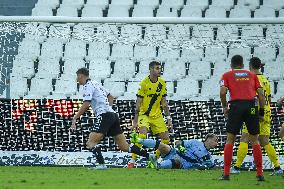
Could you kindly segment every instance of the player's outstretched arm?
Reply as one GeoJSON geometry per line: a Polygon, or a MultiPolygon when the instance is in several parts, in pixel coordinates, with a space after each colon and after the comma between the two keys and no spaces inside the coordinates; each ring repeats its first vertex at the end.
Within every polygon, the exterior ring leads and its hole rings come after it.
{"type": "Polygon", "coordinates": [[[84,101],[83,105],[81,106],[79,110],[74,117],[72,121],[72,124],[70,128],[73,129],[77,128],[76,127],[76,120],[88,110],[91,102],[87,101],[84,101]]]}

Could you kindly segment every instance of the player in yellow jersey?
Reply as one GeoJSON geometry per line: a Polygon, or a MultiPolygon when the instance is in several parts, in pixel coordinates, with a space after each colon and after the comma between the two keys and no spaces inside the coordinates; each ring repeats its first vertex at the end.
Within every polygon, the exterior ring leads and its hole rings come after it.
{"type": "MultiPolygon", "coordinates": [[[[284,122],[281,123],[282,127],[280,128],[279,137],[283,139],[281,140],[284,140],[284,122]]],[[[280,98],[277,102],[278,105],[284,105],[284,97],[280,98]]]]}
{"type": "MultiPolygon", "coordinates": [[[[151,131],[153,135],[158,135],[162,143],[167,144],[170,142],[169,133],[162,114],[161,105],[167,120],[168,127],[172,130],[172,122],[166,97],[167,96],[166,81],[160,77],[161,71],[161,66],[160,62],[156,61],[152,61],[149,65],[150,74],[146,77],[139,83],[140,87],[137,93],[136,109],[135,113],[135,117],[133,123],[132,130],[136,130],[139,134],[139,138],[145,139],[148,131],[151,131]]],[[[136,154],[132,154],[132,159],[128,164],[128,168],[132,168],[135,167],[136,154]]],[[[159,156],[159,151],[155,151],[158,158],[159,156]]]]}
{"type": "MultiPolygon", "coordinates": [[[[280,169],[280,164],[274,148],[269,141],[270,134],[271,120],[271,108],[270,110],[271,93],[270,84],[266,77],[260,72],[260,68],[262,67],[262,64],[260,59],[256,57],[250,58],[249,69],[256,74],[263,88],[264,93],[265,97],[265,103],[264,110],[265,112],[263,120],[260,120],[260,129],[259,140],[260,144],[265,150],[269,158],[273,164],[274,166],[274,173],[272,174],[282,174],[283,172],[281,168],[280,169]]],[[[248,150],[248,145],[249,141],[247,127],[246,129],[245,123],[242,130],[242,135],[240,140],[240,144],[238,148],[237,155],[237,160],[235,166],[231,169],[231,173],[240,173],[240,168],[245,157],[246,157],[248,150]]]]}

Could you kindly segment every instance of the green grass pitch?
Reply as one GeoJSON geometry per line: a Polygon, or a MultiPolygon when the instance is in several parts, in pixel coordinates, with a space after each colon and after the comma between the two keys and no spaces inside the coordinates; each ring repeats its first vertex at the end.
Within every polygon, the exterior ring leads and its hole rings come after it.
{"type": "Polygon", "coordinates": [[[105,170],[89,170],[83,167],[2,167],[0,169],[0,189],[82,189],[89,189],[93,188],[98,189],[152,189],[171,189],[178,188],[183,189],[187,188],[192,189],[254,189],[262,189],[266,188],[279,189],[284,187],[284,177],[280,176],[270,176],[268,171],[264,173],[266,181],[264,182],[257,182],[255,178],[255,171],[244,171],[239,175],[231,175],[231,181],[219,181],[218,178],[221,174],[221,170],[198,171],[196,170],[164,170],[144,169],[140,168],[134,169],[120,168],[116,168],[105,170]]]}

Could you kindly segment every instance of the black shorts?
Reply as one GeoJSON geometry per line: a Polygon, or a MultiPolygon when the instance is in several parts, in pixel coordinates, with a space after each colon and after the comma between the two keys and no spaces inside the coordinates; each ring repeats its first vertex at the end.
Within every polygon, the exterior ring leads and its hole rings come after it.
{"type": "Polygon", "coordinates": [[[97,120],[92,131],[93,132],[101,133],[105,135],[103,136],[115,136],[119,134],[122,134],[123,132],[120,126],[120,123],[119,118],[117,114],[113,112],[106,112],[108,113],[104,113],[98,116],[97,115],[97,120]]]}
{"type": "Polygon", "coordinates": [[[229,111],[227,124],[226,127],[226,131],[229,133],[235,134],[235,135],[239,134],[240,131],[243,125],[243,123],[245,123],[249,134],[254,135],[259,134],[259,120],[258,105],[257,107],[254,100],[250,101],[241,100],[239,101],[234,101],[230,103],[230,107],[229,111]]]}

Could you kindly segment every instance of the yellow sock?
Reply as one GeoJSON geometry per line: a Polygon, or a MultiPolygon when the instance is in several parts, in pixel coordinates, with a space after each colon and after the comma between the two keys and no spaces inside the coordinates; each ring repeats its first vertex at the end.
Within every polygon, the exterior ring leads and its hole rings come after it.
{"type": "MultiPolygon", "coordinates": [[[[140,134],[139,132],[138,137],[142,139],[146,139],[146,135],[144,134],[140,134]]],[[[136,160],[137,158],[137,154],[132,153],[131,156],[133,160],[136,160]]],[[[142,146],[142,144],[134,144],[141,148],[142,146]]]]}
{"type": "Polygon", "coordinates": [[[244,159],[246,156],[248,152],[248,144],[244,142],[240,142],[240,144],[238,148],[237,155],[237,160],[235,164],[236,167],[240,168],[242,164],[244,159]]]}
{"type": "Polygon", "coordinates": [[[280,164],[275,150],[273,146],[269,143],[270,144],[265,145],[264,148],[270,160],[274,165],[275,168],[280,167],[280,164]]]}
{"type": "MultiPolygon", "coordinates": [[[[162,138],[161,143],[165,144],[169,144],[170,142],[171,141],[167,139],[163,139],[162,138]]],[[[160,150],[158,148],[155,153],[156,157],[159,158],[161,154],[160,150]]]]}

